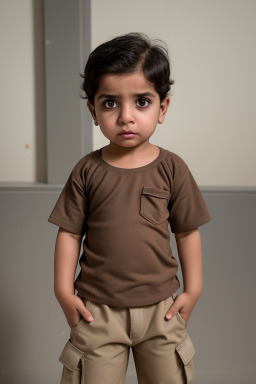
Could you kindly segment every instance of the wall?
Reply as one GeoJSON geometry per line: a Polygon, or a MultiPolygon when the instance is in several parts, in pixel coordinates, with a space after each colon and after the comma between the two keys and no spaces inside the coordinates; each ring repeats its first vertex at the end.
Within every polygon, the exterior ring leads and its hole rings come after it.
{"type": "MultiPolygon", "coordinates": [[[[189,165],[199,184],[203,186],[256,186],[254,143],[256,139],[255,120],[255,93],[256,79],[254,72],[256,57],[256,48],[253,37],[256,32],[254,20],[256,15],[256,3],[251,0],[206,1],[202,0],[187,1],[162,0],[158,2],[143,0],[139,2],[132,0],[125,4],[117,0],[104,1],[94,0],[92,3],[91,16],[92,49],[102,42],[119,34],[134,31],[142,31],[154,38],[160,38],[167,42],[170,52],[172,67],[172,75],[175,81],[172,91],[171,106],[164,125],[160,126],[152,138],[152,142],[180,154],[189,165]]],[[[15,181],[46,182],[44,79],[42,0],[11,0],[0,0],[1,30],[0,38],[2,55],[1,68],[1,84],[3,84],[1,93],[0,168],[0,181],[11,182],[15,181]]],[[[107,144],[107,140],[103,137],[98,128],[93,127],[93,147],[97,148],[107,144]]]]}
{"type": "Polygon", "coordinates": [[[0,83],[1,81],[0,100],[0,182],[46,182],[45,129],[45,95],[43,29],[43,0],[21,0],[0,0],[0,30],[1,62],[0,83]]]}
{"type": "MultiPolygon", "coordinates": [[[[0,325],[2,329],[0,359],[0,384],[55,384],[59,382],[62,367],[58,360],[61,352],[69,336],[69,327],[53,293],[53,258],[54,244],[58,227],[47,223],[47,219],[61,191],[61,187],[52,186],[34,188],[22,187],[6,187],[0,189],[0,231],[1,253],[0,288],[1,312],[0,325]]],[[[255,324],[256,308],[254,304],[256,288],[255,269],[255,234],[256,192],[232,191],[204,191],[203,195],[212,216],[212,222],[200,228],[203,248],[203,273],[204,289],[189,322],[188,331],[196,349],[195,362],[196,371],[194,384],[255,384],[256,373],[255,360],[255,345],[256,341],[255,324]]],[[[131,352],[126,383],[133,384],[137,383],[131,352]]],[[[173,235],[171,242],[175,258],[177,254],[173,235]]]]}
{"type": "MultiPolygon", "coordinates": [[[[173,18],[170,27],[176,23],[177,32],[170,45],[173,55],[173,74],[176,79],[169,122],[157,132],[154,142],[167,148],[168,140],[166,134],[171,127],[169,148],[182,155],[188,162],[199,183],[207,186],[204,169],[205,162],[211,161],[212,183],[210,188],[201,188],[213,221],[200,229],[202,235],[204,262],[204,290],[189,323],[189,332],[196,348],[196,373],[195,384],[236,383],[253,384],[256,376],[254,356],[255,334],[254,328],[255,306],[251,304],[255,301],[256,281],[253,274],[255,270],[255,231],[256,199],[255,188],[244,187],[255,184],[253,171],[247,184],[248,175],[239,168],[234,144],[228,144],[221,108],[231,107],[228,103],[234,92],[232,87],[229,95],[225,87],[215,93],[216,116],[212,114],[212,104],[204,103],[205,115],[201,118],[208,121],[220,117],[222,131],[216,131],[216,137],[226,137],[218,142],[223,146],[228,145],[229,156],[224,165],[218,166],[218,156],[222,157],[222,147],[214,148],[214,161],[211,153],[197,164],[197,156],[203,157],[200,136],[190,135],[190,120],[194,130],[203,128],[194,124],[203,108],[195,110],[196,99],[202,105],[204,98],[211,100],[207,85],[212,77],[206,75],[207,83],[200,81],[200,74],[204,75],[204,66],[197,72],[196,83],[191,80],[191,64],[194,72],[199,70],[187,56],[193,41],[189,34],[197,35],[196,43],[197,61],[207,61],[209,50],[204,57],[199,41],[204,41],[204,34],[212,27],[211,41],[215,40],[214,33],[219,34],[215,44],[215,52],[219,52],[218,60],[230,54],[224,50],[224,40],[229,30],[227,43],[232,46],[231,34],[239,27],[243,37],[246,29],[254,31],[250,15],[255,13],[254,2],[238,1],[212,2],[194,1],[192,8],[189,1],[177,2],[159,1],[152,16],[153,3],[141,1],[137,4],[134,12],[129,8],[136,3],[107,2],[109,8],[105,8],[106,2],[93,0],[91,13],[89,9],[90,0],[45,0],[44,4],[49,12],[46,18],[53,27],[47,39],[52,42],[56,36],[62,36],[55,51],[50,43],[45,52],[53,64],[47,73],[47,81],[51,80],[53,89],[58,75],[62,56],[56,54],[60,46],[62,55],[67,44],[66,37],[61,32],[66,21],[76,52],[69,71],[65,67],[65,75],[73,76],[86,57],[86,43],[82,41],[84,36],[88,47],[92,42],[94,46],[110,36],[113,23],[116,31],[127,32],[129,25],[143,21],[148,25],[146,32],[163,38],[161,21],[173,18]],[[228,187],[219,187],[221,180],[214,176],[212,162],[216,163],[215,170],[224,170],[220,175],[226,174],[228,187]],[[232,161],[238,171],[236,189],[232,183],[232,173],[227,172],[227,164],[232,161]],[[217,14],[216,25],[206,18],[217,14]],[[232,19],[239,21],[236,27],[231,23],[232,19]],[[191,26],[190,34],[186,28],[187,24],[191,26]],[[90,26],[89,15],[93,26],[86,30],[90,26]],[[190,142],[194,143],[191,151],[190,142]],[[200,89],[206,91],[199,94],[200,89]]],[[[62,115],[60,120],[57,110],[55,114],[46,109],[47,129],[61,132],[62,126],[59,122],[74,118],[77,123],[75,138],[80,144],[77,153],[69,154],[69,139],[61,138],[63,142],[52,157],[46,156],[50,167],[53,161],[55,169],[47,183],[0,183],[0,196],[1,288],[0,292],[2,309],[0,325],[2,330],[2,348],[0,354],[0,380],[2,384],[59,383],[61,368],[58,358],[69,334],[69,328],[53,293],[53,256],[57,227],[47,223],[47,219],[59,195],[66,177],[73,166],[73,156],[80,156],[83,151],[92,150],[91,135],[91,122],[84,113],[78,97],[74,97],[74,108],[69,109],[70,104],[65,96],[70,90],[68,81],[66,90],[58,94],[62,115]],[[73,115],[77,110],[81,112],[80,117],[73,115]],[[61,169],[61,181],[56,180],[61,169]]],[[[249,81],[245,81],[242,111],[237,108],[229,115],[233,125],[241,114],[245,123],[240,145],[241,153],[239,160],[244,167],[251,158],[250,145],[254,135],[250,130],[254,121],[249,102],[249,81]],[[248,120],[243,114],[245,109],[248,113],[248,120]]],[[[251,42],[244,39],[243,48],[237,32],[237,44],[243,52],[248,72],[244,69],[243,77],[254,79],[250,66],[253,60],[250,56],[251,42]]],[[[126,384],[137,382],[131,354],[126,384]]],[[[1,1],[0,6],[2,11],[8,3],[10,19],[13,11],[20,10],[20,20],[24,14],[21,8],[11,8],[11,2],[1,1]]],[[[10,171],[12,159],[5,155],[0,164],[10,171]]],[[[105,144],[94,129],[94,148],[105,144]]],[[[9,110],[4,116],[10,117],[16,110],[6,103],[3,108],[9,110]]],[[[52,140],[47,140],[48,153],[54,151],[52,140]]],[[[10,129],[1,123],[5,130],[3,137],[7,140],[10,129]]],[[[53,94],[50,87],[46,92],[48,103],[53,94]]],[[[215,137],[207,127],[210,142],[214,142],[215,137]]],[[[205,136],[201,139],[211,151],[205,136]]],[[[43,4],[40,0],[34,0],[33,5],[43,4]]],[[[39,8],[34,7],[34,21],[39,8]]],[[[33,111],[29,110],[30,118],[34,119],[33,111]]],[[[213,70],[209,57],[209,72],[213,70]]],[[[227,88],[232,85],[228,78],[227,88]]],[[[36,135],[43,131],[35,129],[36,135]]],[[[38,118],[34,127],[39,127],[38,118]]],[[[231,65],[232,59],[225,59],[231,65]]],[[[16,163],[22,162],[22,155],[16,163]]],[[[3,27],[10,24],[2,22],[3,27]]],[[[175,246],[173,254],[177,257],[175,246]]],[[[12,137],[18,137],[18,131],[12,137]]],[[[221,72],[217,66],[219,77],[221,72]]],[[[41,8],[41,23],[43,13],[41,8]]],[[[9,142],[14,145],[14,139],[9,142]]]]}
{"type": "MultiPolygon", "coordinates": [[[[200,186],[256,186],[256,174],[255,170],[256,156],[255,147],[256,137],[255,120],[256,116],[255,103],[256,99],[254,90],[256,86],[255,68],[256,64],[256,45],[253,37],[256,33],[256,1],[222,0],[213,1],[197,0],[189,1],[161,0],[157,1],[139,0],[131,0],[126,3],[116,0],[105,1],[95,0],[92,3],[92,48],[116,35],[133,31],[145,32],[153,38],[163,39],[169,47],[172,66],[172,75],[176,82],[172,89],[171,106],[164,125],[159,126],[152,138],[152,142],[179,154],[189,165],[200,186]]],[[[102,135],[98,127],[94,127],[94,148],[105,145],[107,141],[102,135]]]]}

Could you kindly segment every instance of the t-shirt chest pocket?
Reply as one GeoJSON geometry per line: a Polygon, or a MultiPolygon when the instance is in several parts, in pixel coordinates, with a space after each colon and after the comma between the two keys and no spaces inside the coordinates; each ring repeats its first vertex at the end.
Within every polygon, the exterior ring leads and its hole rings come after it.
{"type": "Polygon", "coordinates": [[[170,195],[170,191],[164,190],[148,187],[143,187],[140,198],[140,215],[150,222],[157,225],[162,223],[168,219],[169,215],[168,206],[170,195]]]}

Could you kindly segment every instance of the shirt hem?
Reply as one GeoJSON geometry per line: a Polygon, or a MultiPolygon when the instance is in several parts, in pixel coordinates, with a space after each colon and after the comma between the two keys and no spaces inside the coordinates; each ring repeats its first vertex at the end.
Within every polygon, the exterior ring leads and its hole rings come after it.
{"type": "Polygon", "coordinates": [[[123,300],[113,299],[109,298],[103,299],[98,298],[86,293],[78,292],[79,296],[80,296],[91,301],[96,303],[114,306],[131,307],[144,306],[154,304],[168,298],[169,297],[177,291],[180,286],[179,282],[177,280],[177,283],[176,283],[166,290],[162,292],[155,296],[147,298],[139,299],[123,300]]]}
{"type": "Polygon", "coordinates": [[[48,218],[48,222],[49,222],[62,228],[70,232],[81,235],[82,233],[82,232],[79,228],[74,226],[75,225],[70,224],[55,216],[51,216],[48,218]]]}
{"type": "Polygon", "coordinates": [[[194,229],[207,223],[210,221],[211,221],[211,216],[210,216],[207,211],[204,215],[190,223],[180,226],[171,225],[171,229],[172,233],[178,233],[188,231],[194,229]]]}

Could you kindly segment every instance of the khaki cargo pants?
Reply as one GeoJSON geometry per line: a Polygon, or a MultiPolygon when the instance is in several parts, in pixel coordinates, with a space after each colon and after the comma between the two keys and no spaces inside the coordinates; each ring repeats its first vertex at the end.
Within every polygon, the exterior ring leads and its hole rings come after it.
{"type": "Polygon", "coordinates": [[[139,384],[180,384],[191,383],[194,375],[193,358],[195,351],[186,329],[186,324],[182,317],[178,314],[170,320],[166,320],[165,316],[174,299],[174,295],[156,304],[141,307],[117,307],[100,304],[84,299],[86,307],[92,313],[94,320],[90,323],[83,319],[71,330],[70,337],[61,354],[60,360],[63,365],[61,384],[124,384],[128,364],[130,347],[132,348],[136,371],[139,384]]]}

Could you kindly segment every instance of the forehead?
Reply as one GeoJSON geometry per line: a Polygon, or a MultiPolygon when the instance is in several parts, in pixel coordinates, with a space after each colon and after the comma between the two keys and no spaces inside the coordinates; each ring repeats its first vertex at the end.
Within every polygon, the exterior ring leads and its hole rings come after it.
{"type": "Polygon", "coordinates": [[[150,92],[156,95],[158,95],[154,89],[154,85],[147,80],[142,72],[137,72],[129,74],[104,74],[99,78],[98,89],[96,93],[96,97],[100,95],[101,93],[118,95],[123,94],[140,94],[150,92]]]}

